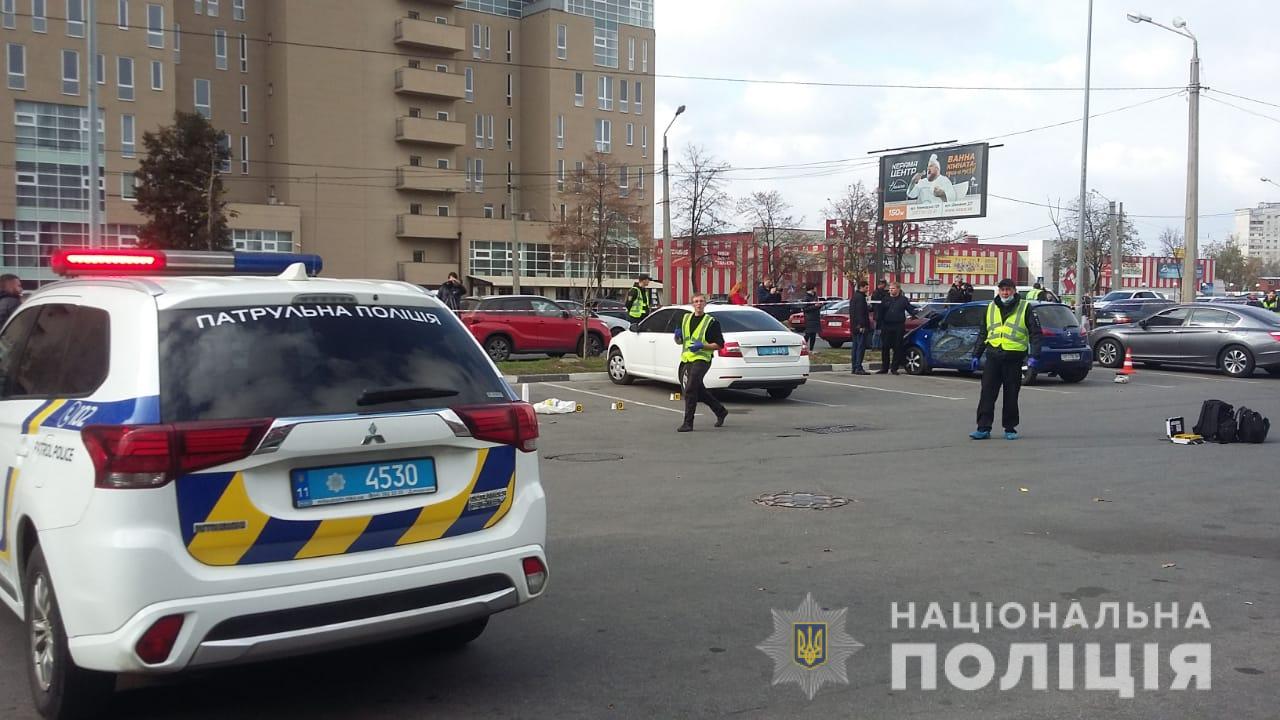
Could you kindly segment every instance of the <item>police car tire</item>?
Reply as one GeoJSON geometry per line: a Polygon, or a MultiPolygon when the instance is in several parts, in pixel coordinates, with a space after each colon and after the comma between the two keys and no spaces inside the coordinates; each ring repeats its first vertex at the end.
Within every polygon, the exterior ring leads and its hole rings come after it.
{"type": "Polygon", "coordinates": [[[794,388],[771,388],[767,390],[769,397],[776,400],[780,400],[788,398],[793,392],[794,388]]]}
{"type": "Polygon", "coordinates": [[[486,628],[489,618],[488,616],[429,632],[425,638],[429,644],[438,649],[445,650],[460,648],[480,637],[486,628]]]}
{"type": "Polygon", "coordinates": [[[48,720],[74,720],[98,715],[114,693],[115,679],[114,674],[87,670],[75,666],[67,645],[66,635],[51,578],[41,549],[38,545],[33,551],[28,561],[23,584],[24,610],[25,663],[33,700],[39,714],[48,720]],[[37,611],[35,589],[38,583],[47,585],[47,620],[51,637],[53,658],[49,688],[45,690],[37,678],[33,660],[32,629],[37,611]]]}
{"type": "Polygon", "coordinates": [[[629,385],[634,382],[635,377],[626,371],[625,359],[619,349],[613,348],[609,353],[606,365],[607,373],[611,382],[620,385],[629,385]],[[614,367],[616,358],[618,368],[614,367]]]}

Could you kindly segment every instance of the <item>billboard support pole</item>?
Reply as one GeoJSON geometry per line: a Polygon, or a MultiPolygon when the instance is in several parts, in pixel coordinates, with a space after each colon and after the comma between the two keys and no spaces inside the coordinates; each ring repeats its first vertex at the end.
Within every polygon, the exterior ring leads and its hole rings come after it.
{"type": "MultiPolygon", "coordinates": [[[[886,224],[878,218],[876,226],[876,244],[873,270],[870,274],[870,287],[874,290],[878,285],[878,281],[883,270],[884,251],[885,241],[885,234],[887,230],[886,224]]],[[[884,205],[884,192],[883,187],[877,188],[878,202],[878,207],[882,209],[884,205]]],[[[882,213],[881,209],[878,214],[882,213]]]]}
{"type": "Polygon", "coordinates": [[[1088,280],[1085,264],[1085,239],[1086,217],[1088,210],[1087,183],[1087,168],[1090,86],[1091,54],[1093,0],[1089,0],[1088,9],[1084,88],[1084,95],[1081,167],[1079,205],[1078,212],[1079,218],[1076,260],[1076,290],[1075,305],[1078,318],[1084,319],[1084,305],[1085,285],[1088,280]]]}

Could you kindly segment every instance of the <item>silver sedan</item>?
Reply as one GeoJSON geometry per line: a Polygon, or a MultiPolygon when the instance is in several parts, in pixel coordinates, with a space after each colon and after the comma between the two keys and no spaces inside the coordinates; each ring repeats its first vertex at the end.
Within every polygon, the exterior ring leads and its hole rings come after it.
{"type": "Polygon", "coordinates": [[[1107,367],[1121,367],[1127,350],[1131,350],[1133,359],[1150,367],[1162,364],[1212,366],[1233,377],[1247,377],[1258,367],[1274,375],[1280,375],[1280,314],[1248,306],[1228,306],[1199,303],[1173,306],[1136,323],[1117,325],[1093,331],[1089,336],[1098,362],[1107,367]]]}

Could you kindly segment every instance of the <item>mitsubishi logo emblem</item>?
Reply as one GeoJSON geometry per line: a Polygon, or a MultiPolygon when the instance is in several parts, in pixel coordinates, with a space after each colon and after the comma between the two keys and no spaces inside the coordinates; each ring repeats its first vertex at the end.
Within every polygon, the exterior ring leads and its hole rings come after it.
{"type": "Polygon", "coordinates": [[[383,444],[386,442],[382,435],[378,433],[377,425],[372,422],[368,429],[367,434],[362,443],[362,446],[366,446],[372,444],[383,444]]]}

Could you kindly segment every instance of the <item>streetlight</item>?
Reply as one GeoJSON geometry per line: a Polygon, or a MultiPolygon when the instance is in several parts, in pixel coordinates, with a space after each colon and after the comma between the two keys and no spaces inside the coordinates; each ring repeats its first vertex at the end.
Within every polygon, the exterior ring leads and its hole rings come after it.
{"type": "Polygon", "coordinates": [[[1093,0],[1089,0],[1087,24],[1084,97],[1082,123],[1082,141],[1077,252],[1076,254],[1075,301],[1077,316],[1084,322],[1084,310],[1085,284],[1088,280],[1085,268],[1085,231],[1088,203],[1087,190],[1087,168],[1091,63],[1092,26],[1093,0]]]}
{"type": "Polygon", "coordinates": [[[1277,181],[1265,177],[1260,178],[1260,180],[1265,183],[1269,183],[1280,187],[1280,183],[1276,182],[1277,181]]]}
{"type": "Polygon", "coordinates": [[[1127,15],[1128,20],[1136,24],[1145,22],[1190,39],[1193,43],[1193,52],[1190,63],[1188,140],[1184,241],[1185,245],[1181,290],[1181,302],[1193,302],[1197,292],[1198,224],[1198,179],[1199,75],[1198,38],[1188,30],[1186,21],[1179,17],[1172,18],[1172,28],[1156,22],[1150,16],[1131,13],[1127,15]]]}
{"type": "Polygon", "coordinates": [[[681,104],[663,134],[663,151],[662,160],[664,195],[663,208],[664,237],[662,274],[663,290],[663,306],[672,304],[674,284],[672,280],[672,258],[673,252],[671,226],[669,171],[669,154],[667,136],[672,126],[678,117],[685,112],[686,106],[681,104]]]}

